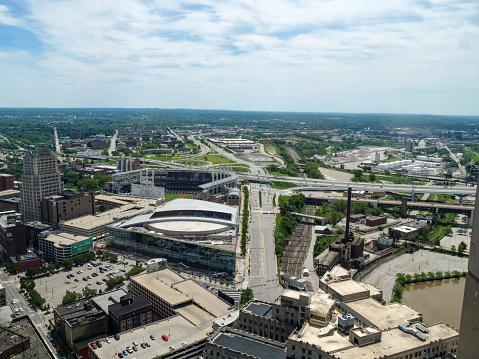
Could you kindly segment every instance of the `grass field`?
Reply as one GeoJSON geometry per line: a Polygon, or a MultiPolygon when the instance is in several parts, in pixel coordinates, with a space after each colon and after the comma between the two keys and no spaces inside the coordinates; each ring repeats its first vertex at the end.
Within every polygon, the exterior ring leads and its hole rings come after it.
{"type": "MultiPolygon", "coordinates": [[[[201,161],[204,157],[206,157],[206,161],[210,162],[213,164],[220,164],[231,163],[232,161],[224,156],[212,154],[207,154],[206,156],[202,156],[200,157],[201,161]]],[[[197,158],[194,159],[197,160],[197,158]]]]}
{"type": "Polygon", "coordinates": [[[165,199],[166,201],[170,201],[179,198],[190,198],[190,199],[194,197],[194,195],[176,194],[165,194],[165,199]]]}

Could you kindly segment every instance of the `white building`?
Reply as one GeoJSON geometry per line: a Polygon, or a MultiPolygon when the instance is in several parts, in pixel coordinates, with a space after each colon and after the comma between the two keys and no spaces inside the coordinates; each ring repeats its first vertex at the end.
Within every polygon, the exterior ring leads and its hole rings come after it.
{"type": "Polygon", "coordinates": [[[39,249],[43,252],[45,259],[50,262],[61,262],[67,259],[71,259],[76,256],[80,255],[93,249],[93,243],[92,238],[58,231],[54,231],[52,232],[48,232],[44,234],[40,234],[38,241],[39,245],[39,249]]]}

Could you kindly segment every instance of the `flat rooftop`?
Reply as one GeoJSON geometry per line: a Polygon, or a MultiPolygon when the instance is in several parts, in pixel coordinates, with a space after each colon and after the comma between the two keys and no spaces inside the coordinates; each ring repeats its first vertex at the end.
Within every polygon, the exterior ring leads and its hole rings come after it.
{"type": "Polygon", "coordinates": [[[88,237],[79,235],[75,235],[70,233],[62,232],[51,232],[46,238],[47,240],[53,242],[55,246],[56,245],[65,245],[67,246],[85,240],[90,238],[88,237]]]}
{"type": "Polygon", "coordinates": [[[458,337],[459,333],[444,323],[438,323],[426,328],[430,329],[428,334],[420,333],[426,337],[426,341],[424,342],[412,335],[404,332],[397,328],[386,331],[382,333],[381,342],[368,345],[363,347],[355,346],[349,348],[344,348],[343,352],[340,351],[333,354],[337,358],[343,359],[358,358],[364,358],[368,359],[383,357],[392,357],[400,353],[412,350],[418,347],[418,346],[425,347],[431,344],[434,345],[434,342],[441,339],[446,339],[458,337]]]}
{"type": "Polygon", "coordinates": [[[286,353],[284,344],[276,342],[263,338],[258,337],[247,333],[228,328],[223,328],[226,330],[217,333],[211,342],[216,345],[228,348],[235,351],[249,355],[253,357],[264,359],[286,359],[286,353]]]}
{"type": "MultiPolygon", "coordinates": [[[[32,323],[27,316],[22,317],[14,319],[14,320],[7,329],[11,331],[16,333],[17,335],[21,335],[25,337],[30,337],[30,347],[35,348],[36,352],[35,359],[51,359],[50,355],[47,351],[42,344],[41,340],[34,329],[32,323]]],[[[25,354],[17,356],[18,357],[26,358],[29,357],[30,352],[28,350],[25,354]]]]}
{"type": "Polygon", "coordinates": [[[328,286],[339,294],[339,295],[344,296],[351,295],[357,293],[365,293],[370,291],[364,287],[357,282],[353,280],[343,280],[345,281],[340,281],[331,283],[325,282],[328,286]]]}
{"type": "Polygon", "coordinates": [[[257,301],[250,301],[246,306],[242,308],[242,310],[259,316],[267,317],[271,317],[271,312],[272,306],[268,303],[257,301]]]}
{"type": "Polygon", "coordinates": [[[182,303],[185,303],[192,300],[192,298],[187,296],[179,291],[172,288],[168,280],[164,280],[157,275],[160,271],[151,273],[147,275],[141,274],[137,276],[132,277],[132,279],[145,288],[163,299],[169,303],[174,307],[182,303]]]}
{"type": "Polygon", "coordinates": [[[381,330],[384,330],[396,327],[400,324],[412,321],[419,321],[422,319],[422,315],[413,309],[403,304],[393,303],[387,305],[383,305],[372,298],[365,299],[349,302],[344,305],[348,306],[352,310],[358,313],[381,330]]]}
{"type": "Polygon", "coordinates": [[[111,337],[111,343],[104,342],[102,347],[95,350],[95,354],[100,358],[105,359],[117,358],[117,354],[128,346],[133,347],[132,341],[136,341],[139,343],[148,342],[151,346],[143,349],[138,345],[138,352],[131,355],[140,358],[151,358],[160,357],[168,353],[172,354],[177,350],[182,350],[184,347],[181,342],[185,342],[189,345],[205,341],[207,338],[206,334],[200,329],[181,316],[178,315],[129,331],[120,334],[120,340],[118,341],[111,337]],[[161,335],[165,335],[169,337],[168,342],[161,339],[161,335]],[[151,340],[149,335],[154,335],[156,340],[151,340]],[[176,350],[170,350],[169,346],[173,346],[176,350]]]}
{"type": "Polygon", "coordinates": [[[233,309],[230,304],[228,304],[212,293],[203,287],[199,285],[192,280],[188,279],[177,283],[173,285],[173,288],[177,289],[184,294],[192,298],[198,305],[211,314],[216,317],[219,317],[229,312],[233,309]]]}
{"type": "Polygon", "coordinates": [[[92,298],[93,302],[97,305],[104,311],[108,314],[108,307],[113,304],[119,303],[122,296],[127,295],[127,294],[123,289],[119,289],[114,291],[103,294],[92,298]]]}

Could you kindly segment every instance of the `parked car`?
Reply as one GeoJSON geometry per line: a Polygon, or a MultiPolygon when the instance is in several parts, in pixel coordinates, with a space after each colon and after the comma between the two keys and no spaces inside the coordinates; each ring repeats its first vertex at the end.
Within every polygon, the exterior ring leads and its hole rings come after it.
{"type": "Polygon", "coordinates": [[[96,341],[96,345],[100,348],[102,347],[102,345],[100,341],[96,341]]]}
{"type": "Polygon", "coordinates": [[[122,353],[118,353],[118,356],[120,359],[124,357],[124,356],[122,353]]]}
{"type": "Polygon", "coordinates": [[[92,350],[93,349],[97,349],[97,345],[95,343],[91,343],[92,350]]]}
{"type": "Polygon", "coordinates": [[[166,335],[162,335],[162,339],[165,341],[168,341],[168,337],[166,335]]]}
{"type": "Polygon", "coordinates": [[[114,336],[115,340],[119,340],[120,338],[119,334],[114,334],[114,336]]]}
{"type": "Polygon", "coordinates": [[[154,335],[150,335],[150,339],[152,340],[156,340],[155,339],[154,335]]]}

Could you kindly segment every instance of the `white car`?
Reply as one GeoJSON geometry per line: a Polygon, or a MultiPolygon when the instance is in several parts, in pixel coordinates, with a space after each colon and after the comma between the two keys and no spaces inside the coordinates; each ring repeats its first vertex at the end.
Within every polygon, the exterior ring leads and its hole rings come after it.
{"type": "Polygon", "coordinates": [[[23,308],[19,308],[20,312],[23,312],[23,308]]]}
{"type": "Polygon", "coordinates": [[[111,340],[108,338],[105,339],[105,340],[107,343],[111,343],[111,340]]]}

